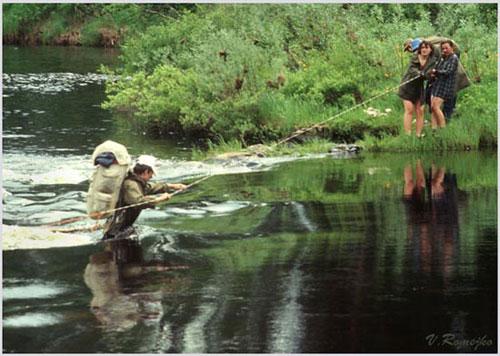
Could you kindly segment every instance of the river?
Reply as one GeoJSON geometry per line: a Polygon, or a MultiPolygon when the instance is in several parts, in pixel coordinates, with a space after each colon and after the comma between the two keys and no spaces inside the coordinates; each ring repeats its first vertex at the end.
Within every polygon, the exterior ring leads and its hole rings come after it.
{"type": "Polygon", "coordinates": [[[189,143],[172,136],[168,139],[148,139],[144,133],[99,108],[104,99],[103,76],[96,72],[100,64],[116,64],[116,51],[82,48],[27,48],[3,46],[3,230],[3,351],[19,353],[180,353],[235,352],[242,353],[403,352],[495,352],[497,348],[497,158],[495,152],[471,152],[411,154],[358,154],[339,157],[327,154],[304,157],[259,158],[236,161],[191,161],[189,143]],[[100,242],[100,232],[72,234],[66,239],[45,236],[39,226],[63,218],[84,215],[88,179],[93,169],[90,159],[94,147],[108,139],[124,143],[133,157],[145,153],[155,155],[161,163],[157,179],[188,182],[210,173],[212,177],[157,208],[145,210],[137,222],[140,241],[100,242]]]}

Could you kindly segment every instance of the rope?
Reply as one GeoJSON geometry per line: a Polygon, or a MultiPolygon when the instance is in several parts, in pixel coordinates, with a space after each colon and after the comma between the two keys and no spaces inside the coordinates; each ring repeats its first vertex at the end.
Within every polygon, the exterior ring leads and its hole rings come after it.
{"type": "Polygon", "coordinates": [[[290,136],[283,139],[271,145],[270,149],[273,149],[275,147],[301,135],[314,129],[338,117],[356,109],[362,106],[371,101],[383,96],[392,91],[398,89],[402,86],[407,84],[421,77],[418,76],[399,84],[397,87],[390,88],[379,94],[372,97],[341,112],[310,127],[305,129],[300,129],[290,136]]]}
{"type": "MultiPolygon", "coordinates": [[[[154,199],[150,200],[146,201],[121,207],[108,210],[107,211],[99,212],[99,216],[110,214],[119,211],[131,208],[153,203],[157,202],[161,202],[154,199]]],[[[79,216],[81,217],[68,218],[41,226],[46,227],[58,226],[66,224],[80,221],[84,220],[88,218],[88,216],[79,216]]],[[[71,232],[82,231],[94,231],[98,229],[94,225],[90,227],[62,229],[53,229],[52,232],[71,232]]],[[[171,194],[171,198],[172,197],[192,187],[211,177],[211,175],[209,174],[187,185],[185,189],[177,190],[171,194]]]]}
{"type": "MultiPolygon", "coordinates": [[[[345,110],[308,128],[299,130],[290,136],[272,144],[269,148],[271,150],[275,147],[291,140],[322,125],[362,106],[367,104],[367,103],[383,96],[421,77],[417,76],[398,85],[398,86],[387,89],[381,93],[370,98],[345,110]]],[[[112,209],[98,213],[100,216],[110,214],[119,211],[148,204],[155,203],[155,199],[152,200],[112,209]]],[[[47,227],[58,226],[85,220],[89,217],[87,215],[78,217],[68,218],[41,226],[47,227]]],[[[62,229],[54,229],[53,232],[65,232],[88,231],[94,231],[102,227],[98,224],[89,227],[62,229]]],[[[183,190],[177,190],[170,195],[173,196],[196,185],[209,178],[212,175],[208,175],[190,184],[183,190]]]]}
{"type": "MultiPolygon", "coordinates": [[[[326,123],[335,119],[368,103],[369,102],[381,97],[421,77],[417,76],[399,84],[398,86],[387,89],[381,93],[370,98],[343,111],[333,116],[311,126],[307,128],[298,130],[293,134],[272,144],[269,148],[271,150],[277,146],[291,140],[325,124],[326,123]]],[[[106,215],[127,209],[162,201],[156,201],[156,199],[152,199],[147,201],[112,209],[98,213],[98,216],[106,215]]],[[[100,224],[97,224],[80,228],[53,229],[50,231],[57,232],[96,231],[104,226],[100,224]]],[[[75,217],[63,219],[55,222],[43,225],[41,226],[46,227],[59,226],[84,220],[89,217],[85,215],[86,216],[75,217]]],[[[194,186],[211,177],[210,174],[201,178],[190,184],[184,189],[175,191],[170,195],[172,197],[194,186]]],[[[460,60],[458,65],[462,65],[460,60]]],[[[468,77],[466,78],[472,83],[468,77]]]]}

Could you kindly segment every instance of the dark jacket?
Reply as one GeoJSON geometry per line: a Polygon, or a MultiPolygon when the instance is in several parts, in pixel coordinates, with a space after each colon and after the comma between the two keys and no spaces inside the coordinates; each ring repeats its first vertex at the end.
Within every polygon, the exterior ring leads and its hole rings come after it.
{"type": "Polygon", "coordinates": [[[424,79],[428,79],[431,70],[437,62],[439,58],[439,55],[434,48],[432,55],[430,55],[425,66],[421,68],[417,52],[412,56],[407,70],[400,83],[403,83],[415,78],[419,78],[399,87],[398,95],[403,99],[415,103],[419,101],[423,103],[424,97],[424,79]]]}
{"type": "MultiPolygon", "coordinates": [[[[119,201],[116,207],[117,208],[140,203],[147,202],[148,198],[145,196],[168,192],[168,183],[148,183],[134,173],[129,173],[122,184],[119,201]]],[[[144,204],[139,206],[125,209],[116,212],[106,221],[104,229],[104,239],[113,238],[120,232],[121,232],[132,226],[139,216],[142,210],[146,208],[151,208],[155,206],[152,204],[144,204]]]]}

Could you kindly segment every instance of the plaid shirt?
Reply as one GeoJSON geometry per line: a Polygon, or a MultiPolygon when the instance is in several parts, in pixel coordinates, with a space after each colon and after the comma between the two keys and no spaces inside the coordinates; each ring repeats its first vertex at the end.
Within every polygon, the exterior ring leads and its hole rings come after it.
{"type": "Polygon", "coordinates": [[[438,97],[445,99],[451,99],[455,94],[455,87],[456,73],[458,66],[458,58],[456,54],[452,54],[446,58],[442,58],[436,67],[436,78],[432,86],[432,95],[438,97]]]}

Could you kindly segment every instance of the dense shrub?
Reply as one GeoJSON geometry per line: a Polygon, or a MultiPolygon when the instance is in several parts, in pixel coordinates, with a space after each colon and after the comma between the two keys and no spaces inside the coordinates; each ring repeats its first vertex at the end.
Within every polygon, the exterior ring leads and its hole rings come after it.
{"type": "MultiPolygon", "coordinates": [[[[452,37],[459,43],[462,50],[462,61],[472,79],[496,81],[496,36],[492,34],[477,38],[477,32],[489,34],[496,25],[491,14],[496,14],[496,7],[474,4],[404,4],[383,5],[375,4],[289,5],[197,5],[193,11],[187,11],[174,20],[169,19],[128,40],[123,47],[123,65],[119,72],[126,79],[108,85],[108,99],[104,107],[114,109],[126,108],[140,122],[159,128],[176,128],[188,134],[229,141],[235,138],[246,144],[283,137],[297,129],[322,121],[391,87],[396,87],[407,65],[410,56],[402,51],[402,44],[408,37],[423,37],[436,34],[452,37]],[[177,70],[177,80],[172,78],[173,70],[177,70]]],[[[327,123],[331,139],[347,141],[361,139],[367,134],[380,138],[399,134],[403,109],[396,95],[388,94],[372,104],[382,109],[392,108],[390,113],[375,120],[360,109],[327,123]]],[[[491,118],[494,112],[488,104],[478,111],[491,118]]],[[[497,137],[492,125],[479,130],[490,132],[484,137],[497,137]]],[[[480,95],[479,91],[466,89],[464,97],[480,95]]]]}

